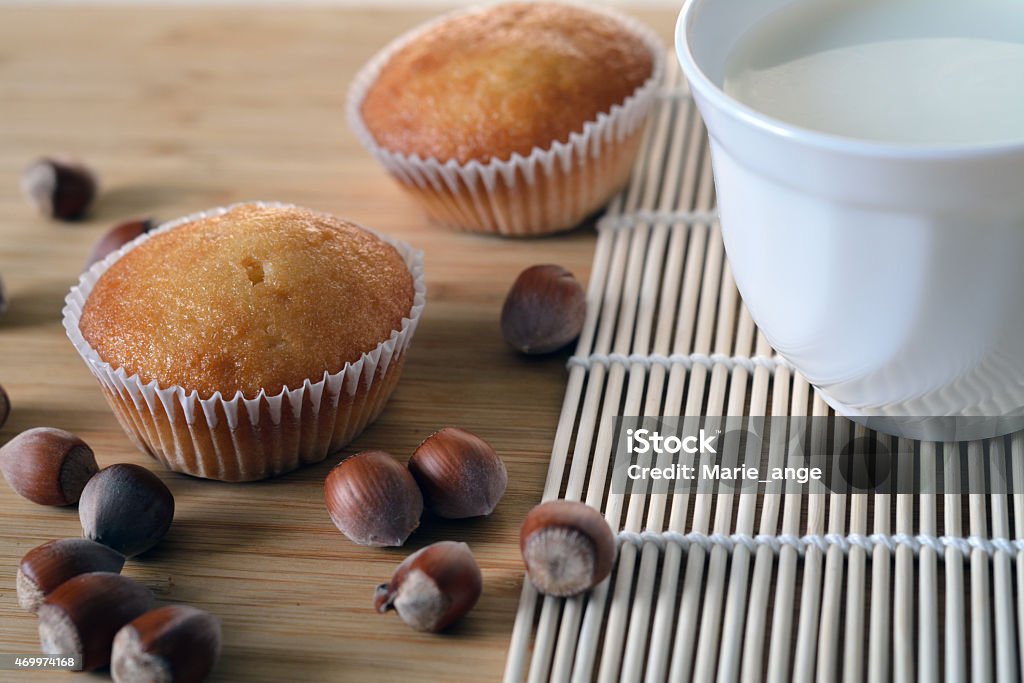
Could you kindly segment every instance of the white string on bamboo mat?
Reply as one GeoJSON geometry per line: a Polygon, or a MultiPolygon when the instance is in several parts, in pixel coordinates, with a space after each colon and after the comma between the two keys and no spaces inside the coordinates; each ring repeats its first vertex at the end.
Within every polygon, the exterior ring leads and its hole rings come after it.
{"type": "Polygon", "coordinates": [[[968,559],[975,548],[993,557],[997,551],[1011,555],[1024,551],[1024,540],[1013,540],[1005,538],[964,537],[898,534],[876,534],[868,535],[852,533],[847,535],[833,534],[799,536],[788,534],[777,535],[717,534],[706,534],[695,532],[684,534],[674,531],[654,532],[650,531],[636,532],[623,530],[618,533],[619,543],[628,543],[640,548],[647,544],[652,544],[662,550],[670,543],[678,545],[685,550],[695,545],[708,552],[715,547],[721,547],[730,552],[737,546],[742,546],[754,553],[761,546],[770,547],[777,555],[785,545],[793,547],[801,556],[808,547],[813,547],[825,552],[831,547],[837,547],[847,554],[852,547],[860,547],[870,553],[877,546],[883,546],[893,553],[900,547],[908,547],[916,556],[924,546],[943,554],[948,547],[959,551],[968,559]]]}
{"type": "Polygon", "coordinates": [[[597,221],[596,227],[598,231],[630,229],[640,224],[651,226],[659,225],[682,226],[688,226],[696,224],[707,225],[715,223],[718,219],[718,211],[673,211],[642,209],[638,209],[630,212],[616,215],[606,215],[597,221]]]}
{"type": "Polygon", "coordinates": [[[573,356],[567,362],[568,368],[581,367],[589,370],[595,365],[608,367],[614,364],[628,365],[639,364],[649,370],[653,365],[659,365],[669,369],[673,366],[681,366],[686,370],[691,370],[696,364],[711,370],[716,366],[723,366],[731,372],[739,366],[752,374],[756,368],[763,367],[774,373],[778,368],[793,369],[787,360],[778,355],[770,356],[731,356],[719,353],[707,354],[698,353],[665,355],[659,354],[622,354],[614,353],[604,354],[594,353],[586,356],[573,356]]]}

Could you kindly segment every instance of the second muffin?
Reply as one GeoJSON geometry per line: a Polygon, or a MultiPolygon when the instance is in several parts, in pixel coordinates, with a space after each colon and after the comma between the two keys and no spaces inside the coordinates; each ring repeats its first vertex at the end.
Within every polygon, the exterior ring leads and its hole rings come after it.
{"type": "Polygon", "coordinates": [[[419,253],[334,217],[283,205],[245,204],[186,218],[140,239],[118,259],[115,255],[89,271],[69,296],[65,322],[69,335],[100,382],[119,420],[138,445],[173,469],[195,475],[233,481],[265,478],[320,459],[345,445],[378,415],[397,381],[424,297],[419,253]]]}
{"type": "Polygon", "coordinates": [[[420,203],[435,222],[469,230],[518,236],[543,234],[571,228],[608,201],[627,180],[663,69],[663,50],[648,30],[618,14],[571,5],[539,2],[504,4],[452,14],[402,37],[373,59],[354,81],[349,94],[349,119],[361,141],[420,203]]]}

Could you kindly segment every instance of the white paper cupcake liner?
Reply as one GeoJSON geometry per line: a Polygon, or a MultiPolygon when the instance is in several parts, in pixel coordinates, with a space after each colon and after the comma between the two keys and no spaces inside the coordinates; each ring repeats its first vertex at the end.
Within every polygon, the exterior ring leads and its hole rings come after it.
{"type": "Polygon", "coordinates": [[[621,103],[584,125],[582,132],[573,132],[567,142],[556,142],[546,148],[535,147],[529,155],[514,154],[508,159],[463,163],[410,156],[388,150],[379,145],[363,121],[361,109],[367,93],[391,57],[409,43],[453,17],[479,12],[497,3],[454,11],[424,24],[397,38],[372,58],[358,73],[348,91],[347,110],[349,123],[362,145],[419,201],[432,221],[458,229],[512,236],[533,236],[570,229],[604,205],[627,181],[647,119],[652,110],[665,69],[665,51],[654,32],[641,23],[614,10],[567,2],[610,17],[643,41],[652,54],[653,66],[651,77],[621,103]]]}
{"type": "MultiPolygon", "coordinates": [[[[69,338],[101,386],[121,425],[139,448],[164,463],[170,469],[200,477],[230,481],[249,481],[277,475],[320,460],[347,444],[378,416],[397,382],[407,350],[425,305],[426,292],[421,252],[400,241],[367,229],[397,249],[413,276],[415,296],[411,311],[386,341],[333,374],[325,372],[322,378],[309,378],[299,387],[286,387],[272,396],[263,391],[248,399],[239,392],[227,399],[218,392],[207,398],[178,385],[161,387],[156,380],[146,382],[104,361],[79,331],[79,322],[85,302],[98,279],[122,255],[154,236],[198,219],[224,214],[239,204],[199,212],[164,224],[137,238],[90,267],[66,296],[62,320],[69,338]]],[[[248,202],[259,206],[289,208],[294,205],[271,202],[248,202]]]]}

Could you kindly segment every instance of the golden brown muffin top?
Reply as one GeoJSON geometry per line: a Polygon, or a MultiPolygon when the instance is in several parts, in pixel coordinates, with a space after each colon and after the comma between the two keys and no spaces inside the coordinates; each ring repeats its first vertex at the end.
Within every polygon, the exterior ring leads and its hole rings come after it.
{"type": "Polygon", "coordinates": [[[653,74],[653,56],[643,41],[611,17],[578,7],[551,3],[511,3],[449,19],[427,31],[390,57],[366,95],[361,110],[363,121],[379,145],[395,153],[462,162],[510,158],[513,153],[529,155],[534,147],[547,148],[555,142],[567,142],[571,133],[582,132],[585,124],[625,100],[653,74]]]}
{"type": "Polygon", "coordinates": [[[251,399],[262,387],[272,396],[285,386],[296,388],[306,380],[320,381],[325,370],[334,373],[389,338],[412,308],[415,290],[409,268],[395,248],[371,233],[345,221],[299,208],[262,208],[256,205],[241,205],[220,216],[199,219],[153,236],[117,260],[97,281],[84,306],[79,325],[84,338],[104,360],[147,382],[155,379],[163,387],[177,384],[206,398],[219,390],[226,399],[240,390],[251,399]]]}

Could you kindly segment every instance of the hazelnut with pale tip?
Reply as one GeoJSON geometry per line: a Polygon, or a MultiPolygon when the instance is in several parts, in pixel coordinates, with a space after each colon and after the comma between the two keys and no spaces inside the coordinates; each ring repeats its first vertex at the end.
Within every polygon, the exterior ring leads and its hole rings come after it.
{"type": "Polygon", "coordinates": [[[88,209],[96,195],[98,184],[95,173],[83,163],[67,156],[56,156],[39,159],[26,168],[22,176],[22,191],[31,204],[43,215],[49,218],[65,221],[74,220],[81,217],[88,209]]]}
{"type": "Polygon", "coordinates": [[[338,529],[356,544],[365,546],[392,547],[403,545],[411,533],[418,527],[423,510],[423,497],[411,473],[389,454],[382,451],[368,451],[349,457],[331,470],[324,483],[325,503],[332,521],[338,529]]]}
{"type": "Polygon", "coordinates": [[[508,294],[501,311],[501,329],[505,341],[516,350],[525,354],[539,354],[550,353],[566,346],[581,334],[586,312],[586,296],[581,286],[572,273],[560,266],[548,264],[534,266],[523,271],[518,277],[508,294]]]}
{"type": "Polygon", "coordinates": [[[221,649],[221,627],[218,619],[205,611],[184,605],[168,605],[145,613],[121,628],[113,640],[111,660],[111,673],[114,683],[199,683],[206,679],[219,657],[221,649]]]}
{"type": "Polygon", "coordinates": [[[543,594],[561,597],[574,596],[589,590],[609,576],[616,556],[616,541],[609,524],[597,510],[581,502],[562,500],[556,500],[540,504],[531,510],[521,527],[520,540],[521,551],[530,581],[543,594]]]}
{"type": "Polygon", "coordinates": [[[121,573],[126,557],[111,548],[87,539],[79,538],[65,538],[44,543],[25,554],[20,563],[16,579],[16,586],[19,605],[30,612],[37,612],[47,596],[68,580],[79,575],[96,572],[121,573]]]}
{"type": "Polygon", "coordinates": [[[504,463],[490,444],[474,434],[458,428],[446,427],[433,434],[423,441],[410,458],[408,467],[423,493],[426,507],[439,517],[453,519],[490,515],[503,495],[507,485],[507,471],[504,463]]]}
{"type": "Polygon", "coordinates": [[[150,590],[133,580],[115,573],[95,572],[73,577],[61,585],[47,597],[37,612],[40,642],[43,653],[53,655],[80,654],[84,671],[92,671],[110,663],[113,640],[116,634],[123,626],[153,608],[154,597],[150,590]]]}
{"type": "Polygon", "coordinates": [[[17,435],[0,449],[0,469],[11,488],[21,496],[40,505],[61,506],[71,505],[78,502],[87,484],[99,470],[93,452],[83,440],[73,434],[60,429],[41,427],[27,430],[17,435]]]}
{"type": "Polygon", "coordinates": [[[438,632],[458,621],[474,607],[482,593],[482,574],[473,554],[465,543],[443,541],[428,546],[411,555],[397,567],[390,581],[377,587],[373,606],[381,613],[394,609],[406,624],[418,631],[438,632]]]}
{"type": "Polygon", "coordinates": [[[139,465],[122,463],[109,466],[94,476],[83,489],[79,509],[79,516],[85,537],[104,544],[129,557],[138,555],[152,548],[164,538],[172,523],[175,506],[173,495],[161,479],[149,470],[139,465]]]}

